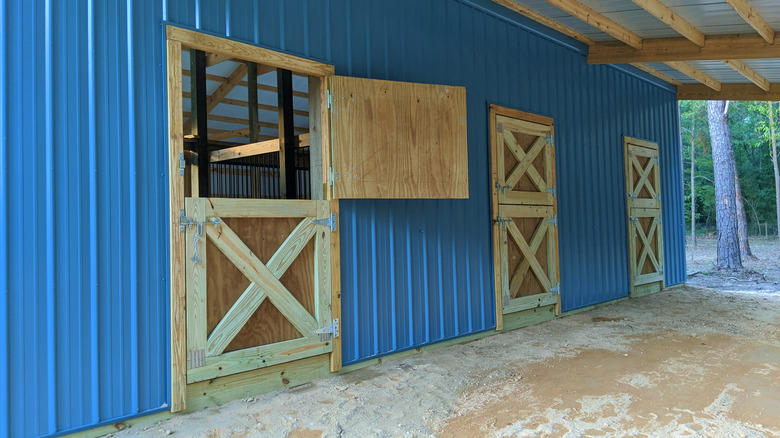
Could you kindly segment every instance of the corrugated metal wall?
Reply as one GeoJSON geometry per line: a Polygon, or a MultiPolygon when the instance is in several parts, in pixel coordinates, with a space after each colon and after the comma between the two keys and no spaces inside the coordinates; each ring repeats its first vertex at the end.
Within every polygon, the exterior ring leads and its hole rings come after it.
{"type": "Polygon", "coordinates": [[[0,338],[9,340],[0,349],[0,434],[15,436],[42,435],[107,422],[164,407],[168,399],[167,163],[164,94],[164,21],[335,64],[337,74],[467,86],[471,199],[456,201],[346,201],[341,203],[344,359],[347,363],[494,327],[489,202],[487,104],[495,103],[556,118],[562,287],[565,310],[625,296],[628,292],[622,134],[661,142],[667,285],[684,281],[681,171],[675,93],[610,66],[586,66],[581,44],[562,38],[564,44],[539,36],[547,31],[519,17],[500,18],[506,11],[486,0],[411,0],[392,2],[348,0],[139,0],[101,1],[0,0],[0,30],[5,37],[0,45],[0,213],[0,338]]]}

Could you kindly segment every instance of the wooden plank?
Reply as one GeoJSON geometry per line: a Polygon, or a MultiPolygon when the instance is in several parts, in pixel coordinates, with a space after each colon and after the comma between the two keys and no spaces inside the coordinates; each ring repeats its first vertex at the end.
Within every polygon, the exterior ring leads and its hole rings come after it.
{"type": "Polygon", "coordinates": [[[641,49],[643,40],[640,36],[631,31],[585,5],[574,0],[547,0],[547,2],[569,14],[610,35],[630,46],[637,49],[641,49]]]}
{"type": "Polygon", "coordinates": [[[664,4],[657,0],[631,0],[637,5],[658,19],[672,28],[680,34],[698,46],[704,46],[705,35],[685,20],[664,4]]]}
{"type": "Polygon", "coordinates": [[[529,309],[548,306],[557,304],[558,298],[550,293],[545,293],[543,294],[538,294],[516,298],[511,300],[509,305],[503,309],[503,314],[509,314],[529,309]]]}
{"type": "Polygon", "coordinates": [[[502,116],[497,116],[497,124],[502,126],[502,131],[506,129],[526,133],[531,135],[542,136],[542,137],[550,133],[552,129],[551,125],[536,123],[523,120],[510,118],[502,116]]]}
{"type": "Polygon", "coordinates": [[[500,260],[499,271],[501,288],[498,294],[498,298],[502,304],[497,314],[503,314],[504,303],[509,303],[510,299],[509,285],[510,285],[509,277],[508,244],[508,235],[506,222],[499,227],[499,244],[500,260]]]}
{"type": "Polygon", "coordinates": [[[201,381],[187,386],[187,401],[190,411],[199,410],[242,398],[265,393],[284,388],[298,386],[329,375],[328,355],[320,355],[296,361],[230,375],[217,379],[201,381]]]}
{"type": "Polygon", "coordinates": [[[285,68],[308,75],[325,76],[331,75],[335,72],[333,66],[302,58],[265,49],[255,46],[172,26],[166,26],[168,40],[180,41],[183,47],[195,48],[218,54],[227,55],[247,61],[251,61],[277,68],[285,68]]]}
{"type": "Polygon", "coordinates": [[[212,209],[214,215],[219,217],[240,218],[262,217],[265,218],[297,218],[314,217],[318,214],[316,204],[308,200],[279,200],[245,199],[209,198],[212,209]]]}
{"type": "MultiPolygon", "coordinates": [[[[527,272],[530,267],[530,263],[527,256],[525,257],[513,274],[509,284],[509,296],[516,296],[517,293],[527,272]]],[[[548,222],[544,222],[544,217],[538,228],[530,239],[529,246],[534,256],[543,241],[550,227],[548,222]]],[[[549,259],[544,261],[549,264],[549,259]]],[[[548,249],[548,256],[550,253],[548,249]]]]}
{"type": "MultiPolygon", "coordinates": [[[[314,272],[314,287],[315,317],[321,327],[331,324],[332,320],[331,305],[330,307],[331,297],[330,259],[331,253],[331,229],[326,226],[319,225],[315,231],[314,272]]],[[[328,201],[317,201],[318,213],[318,219],[326,219],[330,217],[330,207],[328,201]]]]}
{"type": "Polygon", "coordinates": [[[718,92],[721,88],[721,83],[713,78],[688,64],[680,61],[667,61],[665,64],[711,88],[718,92]]]}
{"type": "Polygon", "coordinates": [[[310,76],[308,79],[308,89],[310,93],[309,104],[309,123],[312,128],[309,137],[310,148],[309,153],[310,185],[310,199],[315,200],[323,200],[325,196],[323,190],[323,176],[322,143],[323,139],[321,135],[322,114],[321,110],[323,106],[322,95],[320,88],[322,81],[319,77],[310,76]]]}
{"type": "MultiPolygon", "coordinates": [[[[248,102],[241,100],[228,98],[224,98],[219,102],[222,104],[245,107],[248,107],[248,102]]],[[[260,110],[272,112],[276,113],[278,110],[276,106],[263,104],[258,104],[258,109],[260,110]]],[[[294,113],[295,115],[304,116],[308,116],[308,112],[304,110],[295,110],[294,113]]],[[[191,93],[187,92],[182,92],[182,98],[191,98],[191,93]]]]}
{"type": "Polygon", "coordinates": [[[544,205],[535,205],[531,206],[521,205],[505,205],[503,204],[499,206],[499,216],[503,218],[551,218],[553,215],[553,207],[544,205]]]}
{"type": "Polygon", "coordinates": [[[179,155],[183,153],[183,140],[182,101],[180,96],[182,92],[181,63],[182,46],[179,42],[168,40],[167,45],[167,101],[169,136],[168,142],[169,156],[169,199],[170,225],[169,235],[170,255],[170,268],[171,368],[171,412],[178,412],[186,409],[186,384],[187,362],[185,261],[185,235],[179,231],[179,211],[184,208],[184,185],[179,172],[179,155]]]}
{"type": "Polygon", "coordinates": [[[249,280],[259,285],[267,295],[272,304],[291,322],[300,333],[306,335],[314,332],[317,328],[317,322],[308,312],[273,275],[270,271],[235,234],[227,225],[223,224],[217,228],[205,226],[209,237],[222,252],[249,280]]]}
{"type": "MultiPolygon", "coordinates": [[[[206,349],[207,341],[207,267],[206,234],[197,235],[199,226],[189,226],[186,231],[186,280],[187,344],[188,355],[202,351],[206,349]]],[[[205,222],[208,214],[207,198],[186,198],[185,203],[186,215],[196,223],[205,222]]],[[[188,369],[194,368],[192,364],[188,362],[188,369]]]]}
{"type": "MultiPolygon", "coordinates": [[[[331,233],[330,248],[330,273],[331,283],[330,287],[331,293],[331,318],[341,320],[341,281],[340,258],[340,245],[339,230],[342,228],[339,226],[336,232],[331,233]]],[[[332,352],[330,356],[330,368],[331,372],[338,372],[342,367],[342,336],[332,338],[332,352]]],[[[336,214],[337,219],[340,220],[339,211],[339,201],[335,199],[328,200],[330,212],[336,214]]]]}
{"type": "Polygon", "coordinates": [[[296,361],[310,357],[329,353],[332,348],[329,342],[320,342],[319,337],[305,337],[263,346],[228,352],[215,357],[207,357],[205,366],[197,369],[190,370],[188,374],[188,383],[193,383],[225,376],[246,371],[265,368],[283,363],[296,361]]]}
{"type": "Polygon", "coordinates": [[[743,19],[747,23],[756,30],[756,31],[768,44],[774,44],[775,38],[775,34],[774,30],[758,12],[745,0],[725,0],[743,19]]]}
{"type": "Polygon", "coordinates": [[[328,200],[333,199],[332,187],[330,185],[330,171],[332,164],[332,151],[330,121],[330,111],[327,104],[329,90],[330,78],[324,77],[319,77],[319,88],[320,95],[319,100],[321,103],[319,107],[319,119],[310,115],[310,136],[318,136],[320,140],[321,150],[321,159],[323,171],[321,177],[323,198],[328,200]]]}
{"type": "Polygon", "coordinates": [[[546,274],[536,258],[519,230],[513,221],[507,225],[508,234],[511,235],[518,247],[530,264],[531,270],[533,271],[541,285],[547,290],[553,288],[546,274]]]}
{"type": "MultiPolygon", "coordinates": [[[[240,331],[262,303],[267,296],[259,285],[253,282],[238,299],[208,337],[208,355],[213,356],[220,355],[240,331]]],[[[316,231],[311,218],[305,218],[301,222],[285,240],[280,247],[269,260],[266,266],[275,278],[280,279],[310,240],[316,231]]]]}
{"type": "Polygon", "coordinates": [[[490,110],[497,116],[503,116],[504,118],[517,119],[540,125],[547,125],[552,127],[554,121],[552,118],[532,113],[522,111],[493,104],[490,104],[490,110]]]}
{"type": "MultiPolygon", "coordinates": [[[[497,114],[501,107],[490,105],[489,112],[490,149],[491,167],[491,175],[490,179],[491,187],[491,202],[493,252],[494,298],[495,304],[496,326],[496,331],[500,331],[503,327],[503,307],[502,280],[500,267],[501,265],[501,235],[500,226],[498,222],[499,213],[498,202],[499,191],[498,186],[502,184],[499,180],[498,163],[499,151],[503,154],[504,143],[503,136],[498,133],[496,120],[497,114]]],[[[503,169],[503,160],[501,160],[501,169],[503,169]]]]}
{"type": "Polygon", "coordinates": [[[555,317],[555,305],[550,305],[548,306],[536,307],[517,312],[510,314],[504,315],[504,331],[514,330],[532,325],[539,324],[554,319],[555,317]]]}
{"type": "Polygon", "coordinates": [[[652,282],[644,285],[636,286],[631,294],[631,298],[637,298],[661,291],[663,288],[661,282],[655,281],[657,282],[652,282]]]}
{"type": "Polygon", "coordinates": [[[279,151],[279,139],[273,139],[229,148],[217,150],[211,152],[211,162],[217,162],[239,158],[271,153],[279,151]]]}
{"type": "Polygon", "coordinates": [[[676,86],[684,85],[681,82],[675,79],[670,76],[644,64],[640,63],[631,63],[631,65],[662,80],[676,86]]]}
{"type": "Polygon", "coordinates": [[[677,88],[677,100],[726,100],[749,101],[776,101],[780,100],[780,83],[770,83],[768,91],[763,90],[754,84],[750,83],[743,84],[721,84],[721,91],[716,91],[710,88],[700,84],[685,84],[677,88]]]}
{"type": "Polygon", "coordinates": [[[746,78],[755,84],[760,88],[765,91],[770,91],[770,84],[768,80],[767,80],[757,72],[749,67],[743,62],[739,60],[724,60],[723,62],[741,74],[746,78]]]}
{"type": "MultiPolygon", "coordinates": [[[[230,75],[227,82],[220,85],[212,94],[208,96],[206,103],[206,114],[210,113],[233,89],[243,78],[247,73],[247,65],[241,62],[230,75]]],[[[188,133],[193,123],[189,119],[184,125],[184,131],[188,133]]]]}
{"type": "Polygon", "coordinates": [[[531,19],[541,24],[571,37],[590,46],[594,41],[588,37],[538,13],[526,7],[511,0],[493,0],[494,2],[531,19]]]}
{"type": "Polygon", "coordinates": [[[461,87],[408,83],[336,76],[332,78],[332,119],[334,191],[337,198],[468,198],[468,168],[465,88],[461,87]]]}
{"type": "Polygon", "coordinates": [[[506,178],[506,184],[513,188],[518,181],[523,175],[527,175],[541,193],[547,189],[547,184],[532,164],[538,154],[542,152],[549,145],[543,137],[539,137],[530,145],[528,153],[524,151],[517,142],[510,129],[504,129],[504,144],[512,153],[518,161],[517,165],[510,171],[510,176],[506,178]]]}
{"type": "Polygon", "coordinates": [[[211,53],[206,55],[206,66],[212,66],[217,64],[228,60],[233,59],[231,55],[224,55],[211,53]]]}
{"type": "MultiPolygon", "coordinates": [[[[557,195],[553,200],[552,204],[553,208],[553,216],[556,222],[553,226],[548,227],[548,257],[555,257],[550,262],[548,266],[548,276],[552,282],[559,286],[559,290],[556,297],[555,314],[560,316],[561,310],[561,300],[562,292],[560,284],[560,262],[559,251],[557,205],[557,195]]],[[[545,178],[550,186],[557,188],[555,144],[553,140],[549,145],[547,149],[547,160],[545,170],[546,174],[545,178]]],[[[554,128],[552,133],[554,136],[554,128]]]]}
{"type": "Polygon", "coordinates": [[[618,42],[597,42],[590,46],[588,56],[588,64],[612,64],[646,62],[692,61],[709,60],[744,59],[765,59],[780,58],[780,44],[768,44],[760,35],[710,35],[705,40],[705,45],[701,47],[684,38],[668,38],[644,39],[640,50],[618,42]]]}

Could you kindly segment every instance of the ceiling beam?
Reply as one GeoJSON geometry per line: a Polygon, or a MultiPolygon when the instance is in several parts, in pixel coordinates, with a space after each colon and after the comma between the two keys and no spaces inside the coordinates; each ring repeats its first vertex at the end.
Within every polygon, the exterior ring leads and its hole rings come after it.
{"type": "Polygon", "coordinates": [[[661,21],[698,46],[704,46],[705,36],[704,34],[682,18],[664,4],[657,0],[631,0],[637,5],[661,21]]]}
{"type": "Polygon", "coordinates": [[[678,86],[682,85],[682,83],[676,80],[670,76],[666,74],[644,64],[638,63],[632,63],[631,65],[662,80],[671,84],[678,86]]]}
{"type": "Polygon", "coordinates": [[[612,36],[626,44],[636,49],[641,49],[643,41],[641,37],[592,9],[574,0],[545,0],[550,4],[602,31],[612,36]]]}
{"type": "Polygon", "coordinates": [[[750,6],[746,0],[725,0],[749,25],[755,29],[758,34],[762,36],[767,43],[774,44],[775,34],[774,30],[761,16],[757,11],[750,6]]]}
{"type": "Polygon", "coordinates": [[[684,62],[678,61],[674,61],[672,62],[666,62],[665,64],[698,81],[716,91],[721,91],[721,83],[690,65],[684,62]]]}
{"type": "Polygon", "coordinates": [[[511,0],[493,0],[494,2],[550,28],[562,33],[588,45],[592,44],[595,42],[588,37],[565,26],[534,11],[511,0]]]}
{"type": "Polygon", "coordinates": [[[724,63],[732,68],[741,74],[746,78],[755,84],[760,88],[765,91],[769,91],[770,83],[762,76],[743,62],[738,60],[725,60],[724,63]]]}
{"type": "Polygon", "coordinates": [[[686,84],[678,86],[677,97],[678,100],[728,100],[751,101],[776,101],[780,100],[780,83],[774,83],[770,84],[769,91],[765,91],[755,85],[750,83],[744,84],[722,84],[721,91],[716,91],[706,86],[699,84],[686,84]]]}
{"type": "Polygon", "coordinates": [[[760,35],[720,35],[706,37],[704,46],[700,47],[685,38],[668,38],[644,39],[642,49],[637,49],[616,41],[606,42],[598,42],[590,46],[588,57],[588,64],[613,64],[643,62],[658,62],[681,61],[747,59],[765,59],[780,58],[780,44],[768,44],[760,35]]]}

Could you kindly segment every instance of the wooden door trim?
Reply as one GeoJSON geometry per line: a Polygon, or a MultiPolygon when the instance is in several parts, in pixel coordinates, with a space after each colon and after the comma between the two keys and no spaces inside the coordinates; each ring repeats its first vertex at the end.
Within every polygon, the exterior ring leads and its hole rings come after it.
{"type": "MultiPolygon", "coordinates": [[[[310,104],[319,106],[319,112],[309,114],[312,121],[310,143],[321,145],[321,169],[330,168],[330,121],[326,98],[328,78],[334,74],[334,66],[191,30],[166,25],[166,76],[169,173],[170,253],[170,304],[171,412],[178,412],[187,409],[187,377],[186,282],[184,273],[186,261],[185,246],[185,234],[179,231],[180,211],[185,208],[184,178],[179,173],[180,154],[184,154],[182,91],[182,48],[192,48],[290,70],[310,76],[310,104]]],[[[332,259],[331,287],[333,288],[331,305],[334,318],[340,316],[340,276],[336,259],[332,259]]],[[[331,371],[338,371],[341,367],[341,337],[332,339],[333,353],[331,359],[331,371]]],[[[323,185],[323,198],[332,200],[332,191],[326,190],[329,179],[327,172],[320,172],[323,185]]],[[[331,257],[338,256],[338,233],[331,233],[331,257]]],[[[335,203],[337,212],[337,201],[331,201],[331,209],[335,203]]]]}

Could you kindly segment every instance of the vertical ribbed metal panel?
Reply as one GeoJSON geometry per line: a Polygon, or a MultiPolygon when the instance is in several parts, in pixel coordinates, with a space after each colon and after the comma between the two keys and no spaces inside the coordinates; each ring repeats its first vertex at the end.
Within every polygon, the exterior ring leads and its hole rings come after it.
{"type": "Polygon", "coordinates": [[[338,74],[407,81],[467,86],[470,195],[468,200],[357,200],[341,202],[344,360],[345,364],[494,327],[487,108],[493,103],[554,117],[556,124],[561,266],[564,311],[627,295],[628,277],[622,146],[623,134],[661,143],[667,285],[685,281],[681,172],[675,93],[630,70],[586,65],[583,46],[513,14],[487,0],[430,0],[389,2],[349,0],[121,0],[117,2],[0,0],[0,190],[0,338],[7,341],[0,350],[0,435],[34,436],[91,426],[162,408],[168,400],[168,253],[164,22],[199,30],[334,64],[338,74]]]}
{"type": "Polygon", "coordinates": [[[0,436],[45,435],[137,415],[164,407],[168,400],[167,186],[163,96],[161,7],[152,0],[98,1],[32,1],[10,0],[2,2],[2,102],[2,160],[0,186],[2,320],[0,436]]]}

